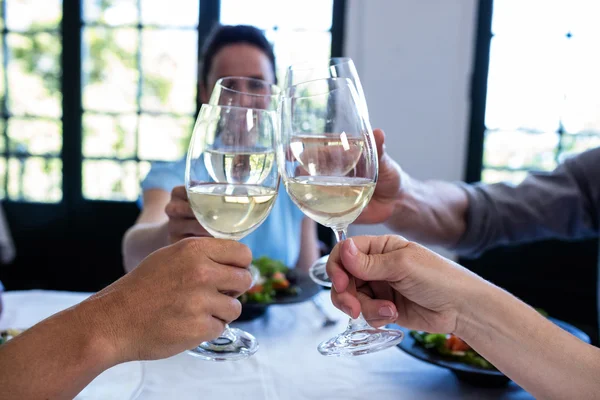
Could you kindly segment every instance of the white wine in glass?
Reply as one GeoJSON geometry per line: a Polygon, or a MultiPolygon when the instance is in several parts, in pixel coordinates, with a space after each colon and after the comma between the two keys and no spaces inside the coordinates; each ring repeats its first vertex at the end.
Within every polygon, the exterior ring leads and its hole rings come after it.
{"type": "MultiPolygon", "coordinates": [[[[298,84],[287,89],[282,96],[279,111],[281,128],[278,132],[277,149],[277,163],[287,191],[290,197],[306,215],[319,223],[332,229],[338,242],[346,238],[347,228],[360,214],[371,198],[377,181],[378,161],[374,137],[363,106],[351,80],[344,78],[326,78],[298,84]]],[[[377,329],[370,327],[361,315],[358,319],[350,319],[347,330],[318,345],[318,350],[325,356],[351,356],[371,353],[394,346],[402,340],[404,334],[399,330],[377,329]]],[[[319,277],[312,276],[317,282],[319,277]]]]}
{"type": "MultiPolygon", "coordinates": [[[[310,62],[300,63],[296,63],[287,67],[283,88],[285,93],[290,93],[294,87],[305,92],[310,92],[311,88],[306,86],[302,87],[301,84],[312,81],[330,78],[345,78],[350,80],[354,87],[358,96],[358,101],[363,106],[362,112],[367,121],[369,120],[368,109],[358,72],[352,59],[348,57],[336,57],[320,63],[310,62]]],[[[331,287],[331,282],[325,270],[326,262],[328,256],[324,256],[313,264],[309,269],[309,273],[313,281],[323,286],[331,287]]],[[[350,169],[355,158],[347,155],[344,161],[349,164],[338,166],[342,169],[346,168],[350,169]]],[[[359,145],[363,145],[360,138],[347,138],[349,145],[353,144],[352,140],[357,140],[359,145]]],[[[315,144],[321,138],[313,138],[313,144],[315,144]]],[[[295,158],[301,163],[303,163],[302,158],[295,158]]],[[[295,97],[299,94],[295,92],[295,97]]]]}
{"type": "MultiPolygon", "coordinates": [[[[228,106],[220,106],[204,104],[201,108],[194,129],[187,156],[185,183],[190,205],[199,223],[215,238],[239,240],[258,228],[270,213],[278,193],[279,177],[274,156],[277,116],[276,111],[228,106]]],[[[218,339],[202,343],[188,353],[206,360],[223,361],[247,358],[258,350],[258,342],[252,335],[242,330],[227,326],[218,339]]]]}

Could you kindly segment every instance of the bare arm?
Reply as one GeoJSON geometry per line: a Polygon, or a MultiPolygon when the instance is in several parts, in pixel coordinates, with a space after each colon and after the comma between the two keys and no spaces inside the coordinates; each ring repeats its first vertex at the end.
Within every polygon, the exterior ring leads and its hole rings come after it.
{"type": "Polygon", "coordinates": [[[144,201],[144,205],[142,211],[135,224],[125,233],[122,244],[123,258],[126,271],[129,272],[135,268],[144,258],[154,251],[169,244],[168,230],[167,226],[168,218],[165,212],[165,208],[170,199],[170,194],[163,190],[159,189],[145,190],[143,195],[144,201]]]}
{"type": "Polygon", "coordinates": [[[301,235],[300,250],[298,260],[295,267],[306,272],[319,256],[319,249],[316,223],[305,216],[302,221],[301,228],[301,235]]]}
{"type": "Polygon", "coordinates": [[[400,168],[398,164],[385,152],[384,142],[385,136],[382,130],[374,129],[374,135],[379,156],[379,172],[377,184],[372,198],[357,220],[358,224],[386,223],[391,229],[414,240],[430,244],[451,246],[457,243],[464,233],[465,229],[465,217],[468,206],[468,199],[466,193],[460,186],[450,183],[439,181],[422,182],[412,178],[400,168]]]}
{"type": "Polygon", "coordinates": [[[21,334],[0,347],[0,386],[4,397],[18,399],[72,399],[101,372],[117,363],[111,342],[103,339],[101,335],[102,325],[98,325],[95,320],[87,317],[82,305],[78,305],[53,316],[21,334]],[[87,329],[80,329],[83,325],[87,329]]]}
{"type": "Polygon", "coordinates": [[[0,391],[2,399],[72,399],[101,372],[117,364],[135,360],[152,360],[166,358],[196,346],[203,341],[214,339],[223,331],[225,324],[239,318],[242,306],[236,298],[250,287],[251,277],[247,270],[252,258],[250,250],[241,243],[210,238],[190,238],[152,253],[134,270],[99,292],[75,306],[56,314],[37,324],[0,347],[0,391]]]}
{"type": "Polygon", "coordinates": [[[600,349],[587,344],[560,328],[518,299],[453,262],[444,258],[417,244],[398,236],[358,236],[337,245],[329,257],[327,271],[334,284],[331,292],[333,304],[356,318],[360,311],[371,326],[381,326],[393,322],[410,329],[444,333],[453,333],[464,340],[502,372],[539,399],[597,399],[600,391],[600,349]],[[355,292],[350,290],[350,276],[354,276],[355,292]]]}
{"type": "Polygon", "coordinates": [[[465,309],[458,321],[456,334],[464,340],[510,378],[539,399],[594,399],[600,394],[600,350],[581,341],[549,321],[536,311],[508,293],[494,286],[483,284],[474,289],[469,301],[464,302],[465,309]]]}
{"type": "Polygon", "coordinates": [[[455,245],[464,234],[466,227],[466,215],[468,207],[468,199],[464,190],[455,184],[441,181],[427,181],[423,182],[412,179],[402,172],[402,190],[399,192],[392,216],[386,221],[386,225],[392,229],[403,234],[413,240],[424,243],[449,247],[455,245]]]}

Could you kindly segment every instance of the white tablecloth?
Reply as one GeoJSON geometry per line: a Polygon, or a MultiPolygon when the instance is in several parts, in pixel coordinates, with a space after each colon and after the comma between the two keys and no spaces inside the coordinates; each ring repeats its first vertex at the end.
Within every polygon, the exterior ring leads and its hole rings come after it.
{"type": "MultiPolygon", "coordinates": [[[[379,399],[532,399],[530,395],[513,384],[501,389],[485,389],[472,387],[458,381],[450,371],[417,360],[396,348],[369,355],[347,358],[329,358],[321,356],[316,349],[317,344],[343,329],[347,318],[332,306],[327,293],[321,293],[322,297],[331,314],[340,318],[337,326],[321,328],[322,318],[311,302],[294,305],[271,307],[265,316],[253,321],[233,325],[240,327],[254,334],[260,342],[260,349],[255,356],[243,361],[218,363],[203,361],[186,354],[180,354],[165,360],[122,364],[106,371],[81,392],[77,399],[233,399],[297,400],[314,399],[379,399]]],[[[6,292],[3,296],[5,306],[4,313],[0,321],[0,328],[26,328],[54,313],[77,303],[90,295],[85,293],[42,291],[6,292]]]]}

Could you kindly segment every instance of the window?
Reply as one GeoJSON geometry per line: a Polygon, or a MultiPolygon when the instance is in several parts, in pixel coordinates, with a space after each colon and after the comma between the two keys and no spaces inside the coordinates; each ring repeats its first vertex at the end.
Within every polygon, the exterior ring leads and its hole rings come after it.
{"type": "Polygon", "coordinates": [[[0,75],[0,92],[2,107],[2,117],[0,121],[0,130],[3,136],[0,147],[3,154],[0,160],[0,194],[10,200],[34,202],[55,203],[62,200],[62,167],[61,152],[62,148],[60,55],[61,51],[60,27],[62,12],[61,2],[56,0],[34,1],[13,1],[0,2],[0,23],[3,29],[1,40],[2,44],[0,75]]]}
{"type": "MultiPolygon", "coordinates": [[[[600,145],[600,54],[597,50],[600,42],[600,25],[596,22],[600,11],[600,2],[593,0],[559,1],[530,0],[525,2],[517,0],[497,0],[493,2],[493,13],[490,0],[480,2],[480,30],[476,54],[475,85],[483,86],[483,129],[472,130],[472,135],[483,135],[483,148],[479,158],[483,160],[479,169],[482,181],[491,182],[505,180],[517,183],[522,180],[528,171],[550,171],[566,157],[600,145]],[[482,62],[489,53],[489,68],[482,62]],[[486,11],[492,14],[485,25],[486,11]]],[[[470,180],[477,180],[472,172],[470,180]]],[[[474,113],[479,112],[474,104],[474,113]]],[[[474,121],[481,117],[474,115],[474,121]]]]}
{"type": "Polygon", "coordinates": [[[140,194],[139,182],[149,170],[151,162],[172,161],[184,156],[193,125],[197,104],[198,50],[209,31],[217,21],[227,24],[253,24],[265,30],[267,36],[274,44],[280,75],[288,63],[303,60],[328,59],[333,45],[341,48],[341,22],[332,22],[335,9],[343,11],[343,0],[221,0],[80,0],[24,0],[0,0],[0,16],[2,48],[0,55],[0,101],[2,105],[0,153],[0,197],[19,202],[61,203],[65,196],[70,203],[84,200],[135,201],[140,194]],[[80,67],[81,79],[73,73],[80,67]]]}
{"type": "Polygon", "coordinates": [[[82,58],[83,78],[82,94],[83,110],[83,196],[90,199],[135,200],[139,194],[138,182],[149,170],[151,161],[171,161],[181,158],[185,153],[196,106],[196,88],[199,6],[198,0],[183,0],[166,2],[150,0],[113,2],[85,0],[84,7],[83,50],[82,58]]]}

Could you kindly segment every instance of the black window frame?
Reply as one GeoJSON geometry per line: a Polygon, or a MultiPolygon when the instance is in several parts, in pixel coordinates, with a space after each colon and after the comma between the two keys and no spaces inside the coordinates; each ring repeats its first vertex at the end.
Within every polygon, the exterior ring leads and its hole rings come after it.
{"type": "Polygon", "coordinates": [[[470,116],[470,128],[468,133],[467,156],[465,170],[465,182],[472,183],[480,181],[483,167],[483,163],[485,132],[485,120],[487,88],[492,30],[493,0],[479,0],[478,4],[476,29],[475,32],[476,37],[475,42],[473,68],[470,92],[470,103],[471,107],[470,116]]]}

